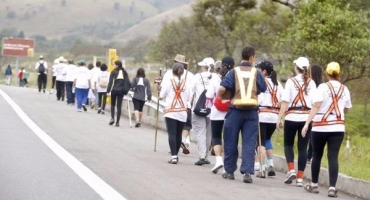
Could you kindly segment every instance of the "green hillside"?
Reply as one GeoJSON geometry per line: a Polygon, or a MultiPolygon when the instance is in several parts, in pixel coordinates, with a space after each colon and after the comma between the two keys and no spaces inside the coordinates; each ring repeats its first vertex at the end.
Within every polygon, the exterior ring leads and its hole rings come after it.
{"type": "Polygon", "coordinates": [[[10,29],[18,32],[23,31],[26,37],[31,37],[37,35],[45,36],[48,39],[60,39],[67,36],[79,36],[91,41],[109,41],[118,34],[121,34],[130,28],[149,18],[150,18],[167,11],[187,4],[193,0],[0,0],[0,31],[6,29],[10,29]]]}

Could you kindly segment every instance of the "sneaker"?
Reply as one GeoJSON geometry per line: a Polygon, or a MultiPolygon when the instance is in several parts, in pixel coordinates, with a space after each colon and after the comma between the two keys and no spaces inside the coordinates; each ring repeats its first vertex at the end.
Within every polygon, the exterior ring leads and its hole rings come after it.
{"type": "Polygon", "coordinates": [[[308,192],[318,194],[319,193],[318,186],[311,186],[311,184],[307,183],[304,187],[304,189],[308,192]]]}
{"type": "Polygon", "coordinates": [[[265,170],[261,170],[257,173],[256,177],[261,178],[266,178],[267,174],[267,171],[265,170]]]}
{"type": "Polygon", "coordinates": [[[328,196],[331,197],[338,197],[337,191],[334,187],[334,190],[333,188],[329,188],[328,192],[328,196]]]}
{"type": "Polygon", "coordinates": [[[101,114],[105,114],[104,109],[103,111],[102,109],[101,114]]]}
{"type": "Polygon", "coordinates": [[[82,105],[83,110],[86,112],[87,110],[86,105],[82,105]]]}
{"type": "Polygon", "coordinates": [[[292,184],[293,180],[297,179],[296,178],[296,174],[295,171],[290,171],[287,176],[287,177],[284,182],[286,184],[292,184]]]}
{"type": "Polygon", "coordinates": [[[114,123],[114,119],[111,119],[109,123],[109,125],[113,125],[114,123]]]}
{"type": "Polygon", "coordinates": [[[189,149],[187,148],[183,142],[181,142],[181,148],[184,150],[182,152],[187,155],[188,154],[190,153],[189,149]]]}
{"type": "Polygon", "coordinates": [[[140,124],[141,123],[137,122],[135,125],[135,127],[140,127],[139,123],[140,124]]]}
{"type": "Polygon", "coordinates": [[[212,169],[211,172],[215,174],[217,174],[220,169],[223,168],[223,164],[222,163],[218,163],[220,164],[216,164],[212,169]]]}
{"type": "Polygon", "coordinates": [[[115,126],[118,127],[120,126],[118,122],[116,122],[115,126]]]}
{"type": "Polygon", "coordinates": [[[235,180],[234,173],[228,173],[226,172],[222,174],[222,176],[224,179],[235,180]]]}
{"type": "Polygon", "coordinates": [[[100,114],[101,112],[101,108],[98,108],[98,112],[96,113],[100,114]]]}
{"type": "Polygon", "coordinates": [[[168,163],[173,164],[177,164],[178,162],[178,158],[170,158],[172,159],[168,161],[168,163]]]}
{"type": "Polygon", "coordinates": [[[77,112],[82,112],[82,109],[78,109],[77,112]]]}
{"type": "MultiPolygon", "coordinates": [[[[207,164],[205,159],[203,158],[200,159],[196,162],[193,164],[200,166],[204,165],[202,164],[207,164]]],[[[209,162],[209,161],[208,160],[208,162],[209,162]]]]}
{"type": "Polygon", "coordinates": [[[297,179],[296,182],[296,186],[299,187],[303,187],[303,180],[301,179],[297,179]]]}
{"type": "Polygon", "coordinates": [[[253,181],[253,180],[250,174],[249,173],[245,173],[247,174],[244,174],[243,178],[243,182],[246,183],[252,183],[253,181]]]}
{"type": "Polygon", "coordinates": [[[268,170],[268,176],[276,176],[275,170],[273,166],[269,166],[267,172],[268,170]]]}

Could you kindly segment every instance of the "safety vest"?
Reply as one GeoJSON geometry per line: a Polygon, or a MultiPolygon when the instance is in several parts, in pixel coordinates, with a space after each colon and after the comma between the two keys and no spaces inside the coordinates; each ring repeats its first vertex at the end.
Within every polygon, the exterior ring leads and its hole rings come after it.
{"type": "Polygon", "coordinates": [[[235,76],[235,93],[231,103],[233,105],[237,108],[243,108],[254,107],[258,106],[257,93],[257,85],[256,83],[257,71],[255,67],[244,66],[243,68],[239,67],[234,68],[235,76]]]}
{"type": "Polygon", "coordinates": [[[285,113],[285,115],[292,113],[299,114],[309,114],[310,110],[310,108],[308,108],[306,102],[304,98],[304,92],[306,87],[308,86],[311,79],[309,78],[306,83],[301,86],[298,81],[294,78],[291,78],[291,79],[298,89],[298,93],[296,97],[294,99],[291,105],[285,113]],[[302,106],[298,107],[297,106],[298,101],[299,103],[300,101],[302,106]]]}
{"type": "Polygon", "coordinates": [[[322,120],[319,122],[313,122],[313,126],[322,126],[340,124],[344,124],[344,120],[342,120],[341,115],[341,114],[338,103],[344,90],[344,86],[342,83],[338,92],[339,93],[335,93],[334,89],[331,83],[329,82],[328,82],[326,83],[330,90],[332,97],[332,103],[327,111],[323,115],[322,120]],[[331,114],[333,114],[332,111],[335,110],[336,118],[336,120],[327,121],[328,116],[331,114]]]}
{"type": "Polygon", "coordinates": [[[267,79],[265,79],[266,84],[269,91],[271,95],[271,99],[272,105],[268,107],[266,106],[260,106],[259,108],[259,112],[268,112],[272,113],[279,114],[280,106],[279,99],[278,101],[277,95],[278,85],[273,85],[272,87],[267,79]]]}
{"type": "Polygon", "coordinates": [[[181,97],[181,93],[185,87],[186,79],[184,79],[177,84],[176,83],[173,77],[171,80],[171,83],[175,93],[174,99],[172,101],[170,108],[164,110],[164,114],[171,112],[176,112],[187,111],[187,108],[183,101],[181,97]],[[177,102],[178,103],[180,104],[180,107],[176,107],[177,102]]]}

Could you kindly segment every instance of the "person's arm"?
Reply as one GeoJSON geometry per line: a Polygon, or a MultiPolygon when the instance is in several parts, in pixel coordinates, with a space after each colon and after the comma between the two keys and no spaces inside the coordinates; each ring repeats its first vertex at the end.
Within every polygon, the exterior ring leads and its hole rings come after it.
{"type": "Polygon", "coordinates": [[[268,89],[267,88],[264,76],[262,74],[260,71],[257,71],[257,95],[259,95],[259,94],[264,92],[268,89]]]}
{"type": "Polygon", "coordinates": [[[279,132],[279,130],[284,127],[283,126],[282,118],[287,110],[289,105],[291,93],[291,89],[290,89],[293,83],[290,79],[286,82],[286,86],[285,89],[282,93],[281,98],[281,104],[280,109],[276,126],[276,128],[279,132]]]}
{"type": "Polygon", "coordinates": [[[109,81],[107,89],[107,93],[110,93],[113,85],[115,73],[114,71],[110,74],[109,81]]]}
{"type": "Polygon", "coordinates": [[[305,137],[306,134],[308,129],[309,124],[313,121],[312,120],[319,110],[322,104],[322,102],[315,102],[313,105],[313,106],[310,111],[309,115],[303,128],[301,133],[302,137],[305,137]]]}
{"type": "Polygon", "coordinates": [[[235,87],[235,81],[234,70],[230,70],[223,79],[220,84],[220,86],[217,92],[217,95],[221,98],[226,91],[228,91],[233,92],[235,87]]]}
{"type": "Polygon", "coordinates": [[[144,79],[146,80],[146,86],[145,86],[147,91],[146,91],[147,93],[147,97],[148,101],[151,101],[152,94],[151,90],[151,86],[149,80],[148,79],[144,79]]]}

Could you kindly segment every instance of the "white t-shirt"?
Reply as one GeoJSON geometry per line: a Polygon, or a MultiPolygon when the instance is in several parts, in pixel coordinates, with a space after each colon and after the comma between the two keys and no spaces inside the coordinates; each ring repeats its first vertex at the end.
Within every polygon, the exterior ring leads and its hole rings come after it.
{"type": "Polygon", "coordinates": [[[77,71],[77,66],[73,64],[68,64],[68,65],[64,67],[63,75],[64,73],[65,75],[65,81],[68,82],[73,82],[75,80],[77,71]]]}
{"type": "Polygon", "coordinates": [[[213,76],[218,76],[212,73],[212,77],[210,72],[200,72],[202,73],[197,73],[194,77],[192,81],[193,85],[192,92],[193,90],[194,95],[193,108],[195,108],[195,106],[200,96],[205,89],[207,90],[211,79],[212,79],[213,76]]]}
{"type": "MultiPolygon", "coordinates": [[[[169,84],[163,84],[160,93],[160,98],[165,98],[165,109],[167,109],[171,108],[171,105],[176,94],[171,82],[171,80],[169,80],[169,84]]],[[[169,112],[163,115],[166,117],[177,120],[182,122],[186,122],[187,118],[187,112],[185,109],[184,111],[174,112],[169,112]]],[[[181,93],[181,99],[184,104],[189,101],[191,100],[191,91],[187,84],[186,83],[181,93]]],[[[175,108],[181,108],[181,105],[179,101],[180,100],[176,101],[175,108]]],[[[174,79],[176,84],[179,84],[179,79],[177,78],[172,78],[174,79]]],[[[183,80],[185,79],[180,79],[183,80]]]]}
{"type": "MultiPolygon", "coordinates": [[[[260,107],[271,107],[273,106],[272,99],[272,95],[270,92],[269,87],[267,84],[267,89],[264,93],[260,93],[258,96],[258,102],[260,107]]],[[[278,118],[278,114],[277,113],[267,112],[260,112],[259,115],[259,122],[268,123],[277,123],[278,118]]],[[[280,104],[282,97],[282,95],[284,91],[284,89],[280,82],[278,80],[278,85],[276,95],[278,101],[280,104]]],[[[274,89],[274,85],[270,78],[267,77],[266,79],[272,90],[274,89]]]]}
{"type": "Polygon", "coordinates": [[[64,63],[60,63],[52,70],[55,70],[56,78],[57,81],[63,81],[64,83],[65,79],[65,74],[63,73],[66,66],[67,67],[68,65],[64,63]]]}
{"type": "MultiPolygon", "coordinates": [[[[294,83],[291,79],[288,79],[287,83],[286,81],[285,89],[282,96],[282,101],[289,102],[288,108],[292,107],[292,103],[295,98],[298,94],[298,89],[294,83]]],[[[306,101],[306,107],[311,108],[313,104],[312,101],[313,96],[316,91],[316,85],[312,79],[311,79],[308,85],[307,86],[307,95],[303,92],[305,103],[306,101]]],[[[305,122],[307,119],[309,114],[302,114],[290,113],[285,116],[285,120],[293,121],[298,122],[305,122]]],[[[298,74],[298,75],[294,77],[298,82],[301,87],[304,83],[302,76],[302,74],[298,74]]],[[[302,105],[301,101],[298,101],[296,107],[301,107],[302,105]]]]}
{"type": "MultiPolygon", "coordinates": [[[[313,103],[322,102],[322,104],[318,112],[313,119],[313,122],[321,122],[323,116],[329,109],[333,101],[331,91],[326,83],[319,84],[319,86],[313,97],[313,103]]],[[[341,119],[343,120],[345,119],[344,108],[351,108],[352,106],[351,102],[350,93],[347,87],[345,86],[342,94],[338,102],[338,106],[340,111],[341,119]]],[[[324,132],[345,132],[345,125],[341,124],[334,124],[336,125],[318,126],[313,126],[311,131],[324,132]]],[[[331,80],[333,81],[329,81],[333,87],[336,94],[337,94],[341,86],[340,82],[331,80]]],[[[337,120],[336,112],[334,108],[328,116],[327,121],[333,121],[337,120]]]]}
{"type": "Polygon", "coordinates": [[[35,68],[38,73],[38,69],[40,65],[40,63],[43,63],[43,65],[45,69],[45,74],[47,74],[47,68],[48,70],[47,62],[42,60],[40,60],[40,61],[36,63],[35,68]]]}
{"type": "MultiPolygon", "coordinates": [[[[192,83],[194,76],[195,75],[191,72],[186,70],[184,70],[184,72],[181,78],[184,79],[186,75],[186,83],[187,87],[189,87],[191,95],[193,94],[192,87],[192,83]]],[[[164,85],[171,85],[171,78],[173,78],[173,74],[172,69],[171,70],[167,70],[162,79],[161,85],[162,89],[164,85]]],[[[191,98],[187,103],[188,108],[191,108],[191,102],[190,104],[191,98]]]]}
{"type": "Polygon", "coordinates": [[[105,79],[108,80],[109,83],[110,72],[106,71],[101,71],[101,69],[98,75],[97,74],[97,79],[96,83],[97,91],[98,93],[107,92],[107,87],[105,88],[100,87],[100,85],[101,79],[105,79]]]}
{"type": "MultiPolygon", "coordinates": [[[[219,88],[221,81],[221,77],[219,74],[215,74],[214,72],[210,81],[207,89],[206,96],[209,99],[214,99],[215,98],[219,88]]],[[[219,111],[213,104],[211,108],[211,112],[209,116],[210,118],[210,120],[224,120],[227,113],[228,112],[219,111]]]]}
{"type": "Polygon", "coordinates": [[[89,69],[88,71],[88,68],[84,66],[81,66],[77,68],[76,73],[76,83],[75,87],[77,88],[84,89],[89,89],[89,80],[91,80],[91,73],[89,69]]]}
{"type": "Polygon", "coordinates": [[[91,70],[91,74],[92,78],[91,76],[92,80],[91,78],[92,82],[91,80],[92,87],[93,89],[97,89],[98,88],[94,88],[95,82],[99,81],[98,80],[98,77],[101,73],[100,74],[101,70],[101,69],[97,67],[95,67],[91,70]]]}

